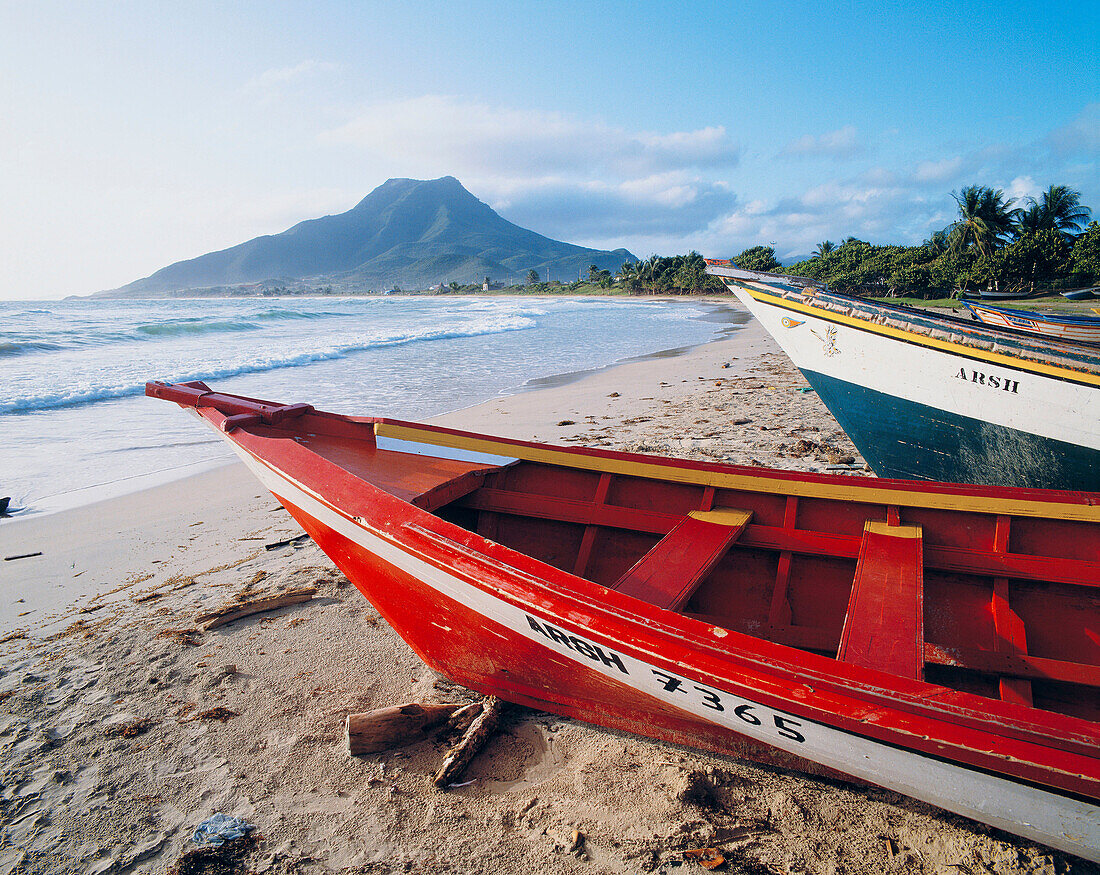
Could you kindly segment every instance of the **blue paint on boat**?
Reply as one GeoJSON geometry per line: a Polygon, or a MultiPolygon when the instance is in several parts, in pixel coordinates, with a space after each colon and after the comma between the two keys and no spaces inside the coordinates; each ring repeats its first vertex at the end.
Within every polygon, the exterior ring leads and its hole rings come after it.
{"type": "Polygon", "coordinates": [[[1021,487],[1100,491],[1100,451],[977,420],[897,397],[813,371],[802,372],[875,473],[882,477],[1021,487]]]}

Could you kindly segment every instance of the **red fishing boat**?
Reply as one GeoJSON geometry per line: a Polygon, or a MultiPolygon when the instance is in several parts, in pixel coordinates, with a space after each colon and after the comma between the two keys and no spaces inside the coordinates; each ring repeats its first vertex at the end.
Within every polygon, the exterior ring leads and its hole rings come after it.
{"type": "Polygon", "coordinates": [[[528,443],[390,419],[350,417],[220,393],[197,383],[147,384],[147,394],[183,405],[226,438],[257,476],[426,663],[462,685],[518,703],[645,735],[736,756],[770,755],[774,763],[879,785],[1078,856],[1100,861],[1100,494],[985,487],[808,474],[528,443]]]}

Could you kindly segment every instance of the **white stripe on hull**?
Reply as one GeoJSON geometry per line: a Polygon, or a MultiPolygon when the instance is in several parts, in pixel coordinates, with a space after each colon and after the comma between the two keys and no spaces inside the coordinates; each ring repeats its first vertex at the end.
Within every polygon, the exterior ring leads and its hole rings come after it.
{"type": "MultiPolygon", "coordinates": [[[[432,587],[443,597],[471,608],[482,616],[581,664],[647,695],[738,734],[744,735],[849,775],[1059,849],[1100,862],[1100,810],[1098,806],[941,761],[787,714],[717,688],[691,683],[700,696],[692,701],[664,689],[665,673],[646,662],[615,650],[628,672],[583,655],[566,645],[554,643],[531,627],[527,612],[414,556],[373,531],[345,517],[304,486],[259,461],[230,440],[234,448],[268,490],[278,494],[336,532],[392,566],[432,587]],[[761,719],[759,727],[737,715],[734,706],[749,706],[741,712],[761,719]],[[731,708],[715,711],[707,694],[718,696],[731,708]],[[805,741],[795,741],[778,730],[792,727],[805,741]]],[[[531,614],[538,622],[556,625],[573,635],[587,635],[566,621],[531,614]]]]}
{"type": "Polygon", "coordinates": [[[1018,431],[1094,449],[1100,449],[1100,390],[950,353],[822,319],[804,311],[793,312],[756,299],[733,283],[729,287],[767,330],[797,367],[966,418],[975,418],[1018,431]]]}

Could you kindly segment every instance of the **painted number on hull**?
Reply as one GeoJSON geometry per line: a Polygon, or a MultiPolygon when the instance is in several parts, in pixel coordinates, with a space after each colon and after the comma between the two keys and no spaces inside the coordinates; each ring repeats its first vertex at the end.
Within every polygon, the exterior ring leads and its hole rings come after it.
{"type": "MultiPolygon", "coordinates": [[[[792,719],[755,704],[737,699],[728,694],[657,669],[650,668],[651,676],[640,683],[636,680],[631,684],[639,689],[655,683],[661,697],[675,702],[682,694],[684,706],[704,708],[724,716],[718,721],[734,727],[737,722],[759,728],[759,732],[771,733],[801,744],[807,740],[799,730],[803,725],[792,719]]],[[[568,651],[592,661],[611,673],[621,673],[637,679],[644,676],[645,664],[625,658],[614,652],[574,635],[569,634],[545,622],[526,615],[527,624],[530,630],[568,651]]]]}
{"type": "Polygon", "coordinates": [[[955,378],[971,382],[975,384],[1009,392],[1013,394],[1018,394],[1019,382],[991,374],[987,374],[973,370],[968,371],[965,367],[960,369],[955,378]]]}
{"type": "Polygon", "coordinates": [[[741,721],[752,726],[763,726],[769,715],[778,735],[799,743],[805,742],[805,737],[797,730],[802,724],[749,703],[738,703],[728,695],[656,669],[651,669],[654,678],[665,692],[675,692],[694,697],[700,705],[718,712],[724,712],[728,710],[741,721]]]}

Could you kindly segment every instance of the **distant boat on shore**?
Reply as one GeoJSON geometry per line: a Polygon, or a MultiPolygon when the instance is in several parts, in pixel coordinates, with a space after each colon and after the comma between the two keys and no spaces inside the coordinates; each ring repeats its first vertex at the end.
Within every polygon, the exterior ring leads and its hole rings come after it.
{"type": "Polygon", "coordinates": [[[721,278],[801,370],[877,475],[885,477],[1043,488],[1100,491],[1100,349],[1087,344],[1034,336],[960,318],[832,293],[814,280],[742,270],[728,263],[710,261],[706,271],[721,278]]]}
{"type": "Polygon", "coordinates": [[[1100,318],[1093,316],[1066,314],[1052,314],[995,307],[967,302],[963,302],[964,306],[982,323],[1031,333],[1058,339],[1100,344],[1100,318]]]}
{"type": "Polygon", "coordinates": [[[959,290],[958,297],[962,300],[989,300],[993,301],[1022,300],[1044,297],[1052,294],[1048,291],[1043,290],[1027,292],[1015,290],[999,290],[990,288],[975,291],[959,290]]]}
{"type": "Polygon", "coordinates": [[[1097,294],[1098,288],[1083,288],[1062,292],[1061,295],[1069,300],[1076,301],[1089,300],[1099,296],[1097,294]]]}
{"type": "Polygon", "coordinates": [[[453,681],[487,695],[616,729],[822,775],[877,785],[1091,860],[1100,861],[1100,649],[1094,630],[1100,606],[1100,495],[876,480],[538,444],[387,418],[351,417],[216,392],[202,382],[147,384],[147,395],[178,403],[223,438],[424,662],[453,681]]]}

